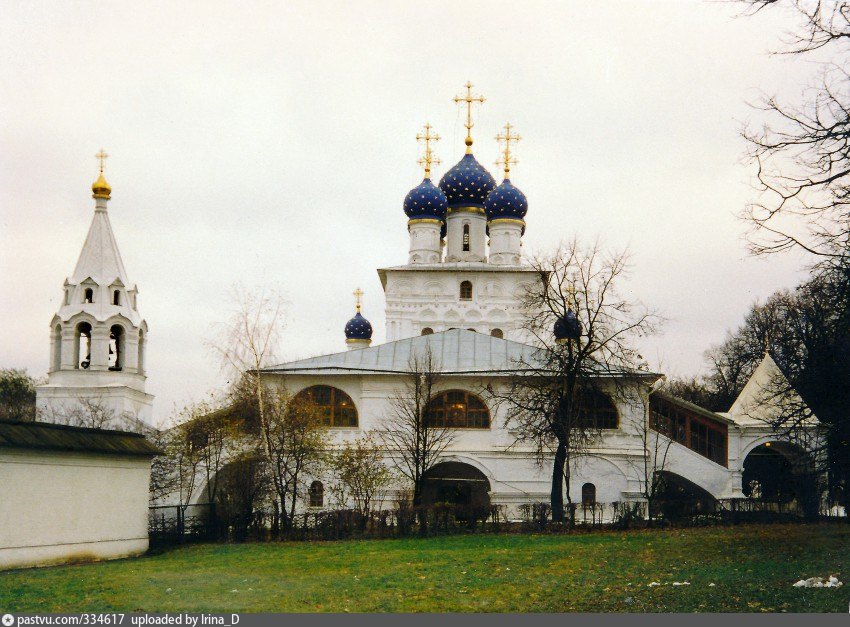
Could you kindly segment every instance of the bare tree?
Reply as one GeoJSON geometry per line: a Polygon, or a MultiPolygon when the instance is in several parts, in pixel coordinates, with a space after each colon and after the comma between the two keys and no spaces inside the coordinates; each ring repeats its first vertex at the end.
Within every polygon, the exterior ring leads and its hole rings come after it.
{"type": "Polygon", "coordinates": [[[846,86],[849,78],[845,44],[850,36],[850,12],[842,0],[740,0],[751,14],[778,8],[786,9],[798,22],[786,36],[784,54],[805,55],[819,61],[820,73],[815,84],[804,92],[804,101],[797,105],[782,104],[776,97],[765,97],[756,107],[764,113],[766,120],[762,127],[746,127],[742,133],[749,144],[749,156],[757,167],[759,198],[744,209],[743,218],[752,226],[751,247],[757,255],[799,248],[828,261],[846,259],[850,242],[850,188],[850,98],[846,86]],[[835,61],[822,61],[831,50],[835,53],[835,61]]]}
{"type": "Polygon", "coordinates": [[[144,435],[164,454],[155,456],[151,461],[151,471],[149,487],[150,504],[155,505],[177,490],[176,477],[173,461],[169,456],[168,449],[170,438],[169,431],[150,428],[144,435]]]}
{"type": "Polygon", "coordinates": [[[413,491],[413,506],[422,505],[423,488],[426,474],[437,462],[440,456],[455,438],[453,430],[445,426],[436,424],[428,415],[428,406],[440,381],[440,367],[429,344],[425,348],[411,353],[402,389],[396,391],[390,398],[390,412],[385,421],[385,425],[377,434],[399,472],[410,481],[413,491]]]}
{"type": "Polygon", "coordinates": [[[653,331],[660,318],[640,304],[625,299],[618,293],[618,281],[625,277],[628,257],[625,253],[605,253],[598,242],[585,249],[574,239],[551,253],[530,260],[539,280],[528,287],[523,298],[523,328],[532,338],[538,350],[532,356],[518,359],[506,389],[490,386],[489,393],[498,403],[507,407],[507,421],[515,435],[515,445],[533,445],[538,463],[552,462],[551,502],[553,521],[564,522],[564,494],[570,507],[570,524],[575,523],[570,488],[571,471],[576,461],[596,440],[602,427],[597,410],[599,404],[616,397],[631,385],[637,384],[646,368],[634,345],[638,338],[653,331]]]}
{"type": "Polygon", "coordinates": [[[185,511],[189,506],[197,488],[203,466],[203,443],[195,429],[195,421],[203,417],[208,410],[204,404],[189,404],[180,411],[177,425],[168,431],[166,451],[171,465],[173,476],[172,484],[179,501],[181,513],[185,516],[185,511]]]}
{"type": "Polygon", "coordinates": [[[192,412],[195,416],[191,425],[187,425],[188,434],[197,449],[200,460],[200,466],[205,482],[205,497],[208,503],[215,503],[219,482],[221,469],[229,461],[229,457],[237,447],[237,428],[232,422],[226,409],[220,407],[218,401],[213,394],[207,399],[197,404],[192,412]]]}
{"type": "Polygon", "coordinates": [[[38,414],[38,419],[49,423],[89,428],[123,430],[143,433],[149,428],[132,412],[126,411],[119,414],[110,404],[100,397],[93,397],[79,396],[76,400],[60,405],[51,405],[40,410],[38,414]]]}
{"type": "Polygon", "coordinates": [[[234,286],[232,296],[234,309],[228,321],[219,331],[218,338],[210,343],[210,347],[218,357],[223,369],[229,373],[234,384],[251,392],[256,409],[260,432],[265,434],[260,440],[267,460],[271,459],[268,434],[269,422],[265,404],[267,395],[262,377],[262,369],[270,364],[275,357],[285,323],[284,314],[284,299],[279,293],[265,289],[252,292],[240,286],[234,286]]]}
{"type": "Polygon", "coordinates": [[[346,443],[332,454],[331,465],[336,482],[335,489],[342,504],[353,501],[355,508],[364,519],[369,516],[376,504],[379,508],[382,496],[389,483],[391,474],[389,469],[383,461],[384,453],[377,440],[370,434],[346,443]]]}
{"type": "Polygon", "coordinates": [[[320,474],[323,452],[326,448],[327,430],[320,410],[308,400],[292,396],[282,388],[277,390],[264,389],[266,422],[262,433],[263,447],[269,451],[267,459],[270,480],[280,507],[281,532],[289,531],[293,524],[298,500],[303,498],[305,492],[303,484],[305,477],[320,474]]]}
{"type": "Polygon", "coordinates": [[[633,388],[633,396],[635,404],[643,409],[633,426],[640,438],[643,454],[637,469],[639,476],[640,488],[646,503],[648,524],[652,526],[654,505],[665,487],[663,476],[668,464],[668,455],[673,441],[664,425],[659,424],[651,411],[651,396],[659,387],[660,380],[647,390],[638,385],[633,388]]]}

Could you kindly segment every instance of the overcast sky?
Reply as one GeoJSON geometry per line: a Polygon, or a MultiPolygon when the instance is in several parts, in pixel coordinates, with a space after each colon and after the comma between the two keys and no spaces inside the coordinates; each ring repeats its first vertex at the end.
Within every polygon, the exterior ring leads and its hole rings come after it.
{"type": "Polygon", "coordinates": [[[813,70],[803,59],[769,56],[789,24],[773,13],[739,19],[736,8],[724,2],[390,2],[11,2],[3,2],[0,32],[0,367],[20,367],[41,378],[49,360],[49,323],[60,303],[63,279],[72,272],[93,213],[90,185],[97,175],[94,155],[101,146],[110,154],[105,171],[114,193],[108,209],[127,271],[140,290],[140,311],[149,324],[148,391],[156,395],[154,416],[162,421],[178,406],[220,385],[221,376],[204,343],[229,312],[228,289],[235,283],[275,286],[288,296],[288,327],[280,354],[287,359],[344,350],[343,324],[354,313],[351,292],[360,285],[378,344],[384,340],[384,298],[375,268],[406,263],[408,240],[401,200],[421,178],[415,134],[429,120],[440,134],[438,177],[464,154],[462,117],[451,99],[469,79],[486,98],[473,131],[476,157],[496,175],[494,134],[509,120],[522,136],[511,180],[529,196],[525,250],[545,250],[574,235],[589,241],[600,235],[611,248],[631,248],[633,265],[627,289],[669,318],[662,333],[642,347],[651,365],[673,375],[695,375],[703,366],[703,352],[739,324],[753,301],[799,282],[805,260],[792,255],[759,260],[748,256],[738,213],[752,196],[753,167],[744,163],[740,126],[758,114],[746,105],[763,91],[797,98],[813,70]]]}

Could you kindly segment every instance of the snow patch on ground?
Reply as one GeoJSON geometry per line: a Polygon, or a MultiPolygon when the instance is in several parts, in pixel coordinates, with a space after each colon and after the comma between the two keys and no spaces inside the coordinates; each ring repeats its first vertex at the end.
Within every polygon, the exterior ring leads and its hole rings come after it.
{"type": "Polygon", "coordinates": [[[793,587],[800,588],[837,588],[842,586],[843,582],[839,581],[834,575],[830,575],[827,579],[820,577],[811,577],[807,579],[802,579],[793,584],[793,587]]]}

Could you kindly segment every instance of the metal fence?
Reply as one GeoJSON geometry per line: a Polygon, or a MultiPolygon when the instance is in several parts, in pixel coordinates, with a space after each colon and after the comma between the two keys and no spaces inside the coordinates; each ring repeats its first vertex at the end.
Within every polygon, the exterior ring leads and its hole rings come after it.
{"type": "Polygon", "coordinates": [[[293,540],[335,540],[353,538],[389,538],[467,533],[555,533],[576,529],[625,528],[655,526],[685,527],[756,522],[762,523],[810,520],[846,519],[844,508],[823,506],[819,512],[808,512],[798,503],[742,498],[717,500],[687,499],[658,500],[649,505],[644,502],[620,502],[565,505],[565,522],[553,524],[550,504],[545,502],[524,504],[512,510],[513,517],[503,505],[464,505],[440,504],[420,508],[404,504],[364,515],[356,510],[346,509],[303,511],[284,523],[269,510],[260,509],[230,520],[218,518],[213,504],[151,507],[149,515],[150,538],[153,545],[198,541],[229,541],[286,539],[293,540]]]}

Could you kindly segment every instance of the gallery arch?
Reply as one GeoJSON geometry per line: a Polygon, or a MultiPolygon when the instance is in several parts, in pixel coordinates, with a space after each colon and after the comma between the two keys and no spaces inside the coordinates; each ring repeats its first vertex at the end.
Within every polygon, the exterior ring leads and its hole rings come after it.
{"type": "Polygon", "coordinates": [[[752,449],[744,458],[742,477],[742,491],[746,497],[764,503],[771,503],[777,506],[800,507],[807,513],[817,512],[817,488],[813,464],[810,458],[802,448],[791,443],[779,441],[770,441],[761,444],[752,449]]]}
{"type": "Polygon", "coordinates": [[[491,488],[489,481],[482,471],[467,463],[452,461],[438,463],[425,473],[424,478],[422,497],[422,505],[432,505],[442,503],[465,506],[488,506],[490,502],[489,493],[491,488]]]}

